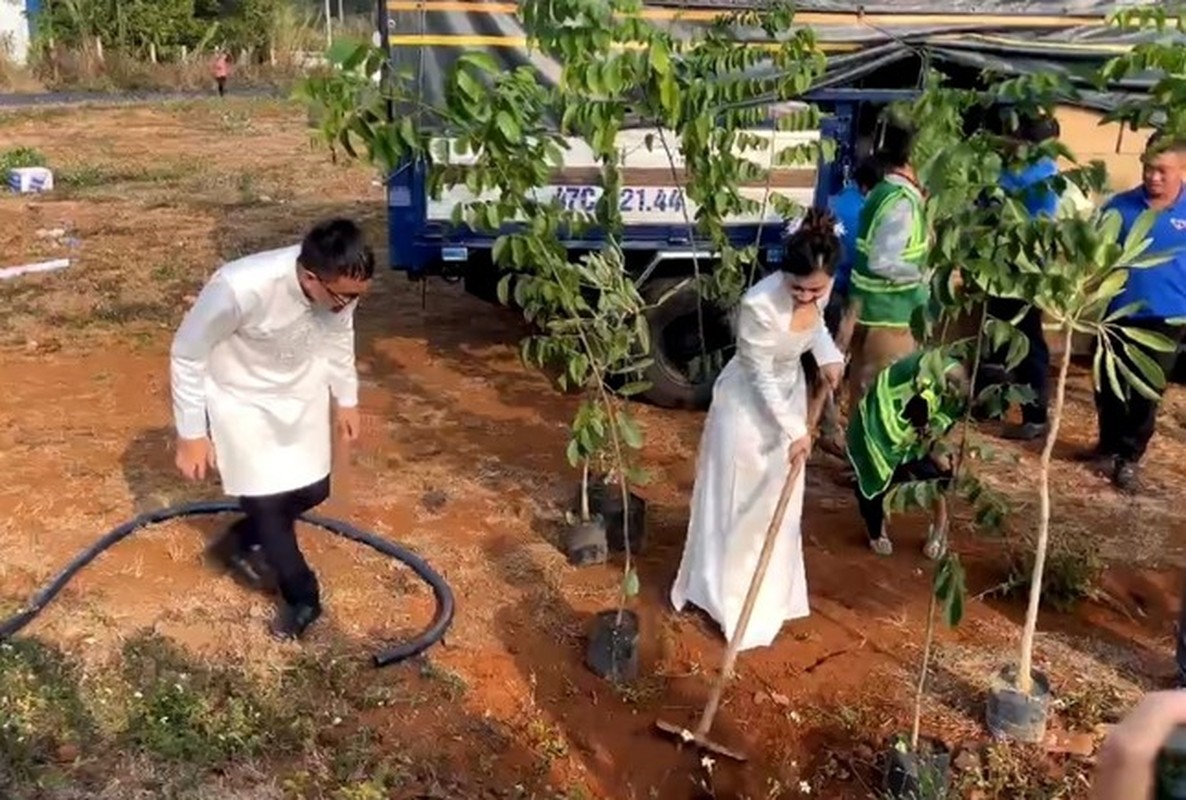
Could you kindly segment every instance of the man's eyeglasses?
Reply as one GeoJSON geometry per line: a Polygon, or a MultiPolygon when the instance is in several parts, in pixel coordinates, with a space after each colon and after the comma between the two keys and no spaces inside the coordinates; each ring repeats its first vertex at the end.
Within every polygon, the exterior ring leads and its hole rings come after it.
{"type": "Polygon", "coordinates": [[[354,292],[340,293],[330,288],[325,281],[318,277],[317,280],[322,286],[327,295],[335,307],[343,307],[356,300],[361,296],[361,292],[354,292]]]}

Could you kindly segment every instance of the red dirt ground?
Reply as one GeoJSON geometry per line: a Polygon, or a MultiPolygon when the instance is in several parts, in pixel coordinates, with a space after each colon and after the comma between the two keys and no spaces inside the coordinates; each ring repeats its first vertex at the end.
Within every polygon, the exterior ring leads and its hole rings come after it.
{"type": "MultiPolygon", "coordinates": [[[[695,614],[674,615],[665,601],[683,542],[701,415],[644,408],[649,544],[640,560],[643,678],[630,690],[614,690],[583,668],[584,632],[591,614],[612,605],[618,578],[613,567],[573,570],[554,544],[575,477],[562,456],[572,403],[518,363],[515,344],[524,331],[515,314],[466,296],[455,286],[432,284],[426,294],[397,275],[384,275],[360,315],[359,352],[366,437],[343,464],[328,512],[411,545],[443,573],[457,595],[457,622],[430,662],[459,685],[449,699],[369,712],[366,723],[384,730],[384,745],[420,753],[427,741],[473,798],[538,780],[605,798],[786,797],[865,798],[876,789],[872,756],[887,736],[906,727],[927,597],[921,522],[897,524],[898,554],[882,560],[865,549],[858,514],[835,464],[821,457],[810,467],[804,527],[812,616],[787,626],[775,646],[740,656],[738,677],[727,693],[713,736],[751,754],[749,765],[715,762],[710,795],[695,785],[705,774],[695,755],[656,733],[656,718],[693,723],[724,649],[713,626],[695,614]]],[[[0,596],[22,598],[101,532],[141,509],[217,491],[184,486],[171,475],[167,354],[170,332],[202,278],[230,253],[289,243],[309,221],[331,211],[362,213],[382,242],[381,199],[366,170],[330,167],[320,153],[302,150],[302,117],[288,109],[237,107],[212,123],[208,109],[86,111],[0,126],[0,147],[31,143],[54,157],[122,165],[150,163],[143,143],[159,142],[151,163],[176,163],[170,175],[119,179],[58,198],[0,200],[0,247],[5,265],[40,255],[35,230],[67,220],[83,240],[70,271],[0,288],[5,348],[0,354],[0,596]],[[244,173],[256,175],[251,198],[241,184],[244,173]],[[204,139],[201,124],[223,133],[204,139]]],[[[1182,394],[1172,389],[1150,459],[1148,494],[1124,499],[1069,459],[1074,449],[1089,446],[1093,423],[1084,376],[1077,375],[1054,481],[1057,536],[1095,543],[1109,565],[1096,596],[1069,613],[1043,612],[1037,658],[1065,699],[1109,684],[1126,700],[1169,676],[1184,538],[1177,466],[1186,452],[1182,394]]],[[[214,523],[168,525],[128,541],[87,570],[29,632],[98,662],[134,630],[148,626],[210,659],[240,659],[264,673],[294,653],[262,635],[268,606],[202,565],[201,548],[214,523]]],[[[432,597],[404,571],[316,532],[301,534],[324,585],[330,615],[309,646],[322,658],[364,658],[374,644],[425,623],[432,597]]],[[[943,632],[923,727],[954,745],[980,743],[983,691],[990,671],[1015,658],[1022,600],[973,600],[959,629],[943,632]]],[[[1006,578],[1005,541],[973,539],[964,523],[956,535],[973,595],[989,590],[1006,578]]],[[[985,465],[1019,506],[1010,537],[1033,526],[1037,453],[1023,449],[1019,462],[985,465]]],[[[1007,797],[986,785],[967,796],[1007,797]]]]}

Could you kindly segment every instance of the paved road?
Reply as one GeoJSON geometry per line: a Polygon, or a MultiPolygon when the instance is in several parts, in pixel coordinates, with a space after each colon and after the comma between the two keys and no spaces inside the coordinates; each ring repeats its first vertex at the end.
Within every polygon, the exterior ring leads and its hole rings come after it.
{"type": "MultiPolygon", "coordinates": [[[[0,94],[0,110],[93,104],[111,105],[144,104],[210,98],[215,94],[210,91],[182,91],[164,92],[151,90],[128,92],[55,92],[32,94],[0,94]]],[[[228,91],[230,97],[285,97],[287,92],[274,88],[244,88],[228,91]]]]}

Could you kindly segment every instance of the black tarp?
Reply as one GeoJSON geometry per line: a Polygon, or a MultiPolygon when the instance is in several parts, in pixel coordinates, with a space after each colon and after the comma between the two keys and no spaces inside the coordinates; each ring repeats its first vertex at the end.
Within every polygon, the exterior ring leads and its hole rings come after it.
{"type": "MultiPolygon", "coordinates": [[[[1075,0],[885,0],[864,4],[860,14],[855,4],[812,0],[797,4],[796,23],[811,26],[828,56],[828,71],[820,85],[833,88],[876,85],[890,73],[901,82],[904,72],[918,73],[924,61],[936,67],[1018,74],[1056,71],[1068,75],[1084,90],[1079,104],[1104,111],[1148,89],[1153,76],[1137,76],[1100,93],[1091,86],[1088,78],[1110,59],[1126,52],[1133,44],[1150,37],[1151,33],[1124,31],[1108,23],[1107,16],[1118,8],[1142,4],[1075,0]]],[[[459,54],[475,49],[486,50],[509,69],[531,63],[546,80],[559,76],[559,66],[540,53],[530,51],[515,14],[516,3],[491,0],[385,0],[392,60],[417,74],[423,96],[434,102],[440,99],[443,78],[459,54]]],[[[727,10],[754,6],[752,2],[701,0],[694,5],[664,0],[647,3],[644,14],[657,23],[687,34],[727,10]]],[[[738,40],[752,42],[765,38],[761,30],[736,30],[738,40]]]]}

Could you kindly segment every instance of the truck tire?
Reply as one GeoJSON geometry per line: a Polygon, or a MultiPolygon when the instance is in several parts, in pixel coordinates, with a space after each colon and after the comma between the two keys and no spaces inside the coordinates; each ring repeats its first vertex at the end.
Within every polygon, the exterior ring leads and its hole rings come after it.
{"type": "MultiPolygon", "coordinates": [[[[688,283],[665,299],[662,298],[687,278],[658,278],[641,287],[641,294],[651,307],[646,314],[649,325],[653,362],[642,377],[652,385],[641,397],[649,403],[663,408],[706,409],[711,401],[713,386],[719,371],[694,376],[689,362],[700,355],[700,327],[697,309],[701,301],[697,290],[688,283]]],[[[703,312],[706,346],[708,353],[732,345],[732,333],[724,310],[705,304],[703,312]]]]}
{"type": "Polygon", "coordinates": [[[463,287],[466,293],[484,301],[495,304],[499,304],[497,288],[503,273],[495,265],[482,261],[471,264],[467,264],[463,276],[463,287]]]}

